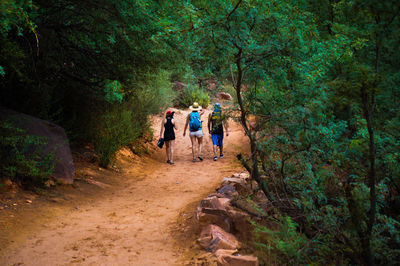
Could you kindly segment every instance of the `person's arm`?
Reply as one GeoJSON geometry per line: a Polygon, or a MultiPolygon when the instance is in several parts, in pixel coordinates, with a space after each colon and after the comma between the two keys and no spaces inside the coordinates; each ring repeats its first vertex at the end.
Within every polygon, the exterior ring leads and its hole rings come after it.
{"type": "Polygon", "coordinates": [[[226,132],[226,136],[229,136],[228,125],[228,118],[225,117],[223,120],[223,124],[225,132],[226,132]]]}
{"type": "Polygon", "coordinates": [[[174,119],[172,119],[171,122],[172,123],[174,128],[176,129],[174,130],[178,130],[178,128],[177,127],[174,119]]]}
{"type": "Polygon", "coordinates": [[[160,137],[161,138],[162,138],[164,130],[164,122],[165,124],[164,117],[161,122],[160,137]]]}
{"type": "Polygon", "coordinates": [[[190,114],[188,114],[185,125],[183,135],[184,137],[186,135],[186,131],[189,123],[189,118],[190,114]]]}
{"type": "Polygon", "coordinates": [[[201,117],[205,112],[205,110],[203,108],[199,113],[199,117],[201,117]]]}
{"type": "Polygon", "coordinates": [[[211,128],[212,124],[211,117],[211,112],[208,117],[208,125],[207,123],[209,134],[211,134],[211,128]]]}

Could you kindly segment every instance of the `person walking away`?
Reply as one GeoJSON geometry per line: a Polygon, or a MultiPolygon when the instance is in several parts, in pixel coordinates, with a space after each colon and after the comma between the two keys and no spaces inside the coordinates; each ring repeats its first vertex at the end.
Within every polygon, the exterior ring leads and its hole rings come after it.
{"type": "Polygon", "coordinates": [[[202,107],[196,102],[194,102],[192,106],[188,107],[191,111],[192,112],[188,114],[186,121],[183,136],[187,135],[186,134],[187,127],[189,126],[189,135],[191,140],[192,146],[193,163],[194,162],[196,162],[197,158],[201,161],[203,161],[201,154],[203,137],[202,126],[201,116],[204,114],[204,110],[202,110],[202,107]],[[196,155],[196,150],[195,148],[196,144],[196,140],[198,145],[197,156],[196,155]]]}
{"type": "Polygon", "coordinates": [[[160,138],[164,135],[164,139],[166,147],[167,163],[172,164],[170,165],[174,164],[173,157],[174,150],[175,134],[174,129],[177,130],[177,126],[176,125],[173,117],[174,113],[173,111],[168,111],[166,112],[166,116],[162,121],[161,125],[160,138]]]}
{"type": "Polygon", "coordinates": [[[212,139],[214,156],[213,160],[216,161],[218,158],[217,153],[219,147],[219,157],[223,159],[223,145],[224,129],[225,127],[226,136],[230,136],[228,131],[226,118],[224,117],[222,113],[222,109],[220,103],[215,103],[213,112],[209,114],[208,121],[208,129],[212,139]]]}

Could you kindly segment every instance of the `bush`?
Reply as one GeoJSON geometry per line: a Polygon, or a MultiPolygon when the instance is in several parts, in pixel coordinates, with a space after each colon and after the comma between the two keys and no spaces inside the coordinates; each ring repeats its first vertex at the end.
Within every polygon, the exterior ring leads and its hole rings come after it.
{"type": "Polygon", "coordinates": [[[95,132],[93,139],[94,148],[100,159],[100,164],[105,167],[109,166],[115,157],[116,152],[121,148],[133,142],[140,137],[147,125],[146,121],[142,119],[136,119],[137,117],[133,109],[127,102],[123,104],[110,106],[110,109],[100,116],[93,128],[95,132]]]}
{"type": "Polygon", "coordinates": [[[173,103],[177,97],[177,92],[173,88],[173,83],[170,82],[170,71],[162,70],[157,73],[153,74],[148,74],[145,82],[139,82],[138,87],[141,88],[137,90],[136,97],[135,101],[139,108],[143,108],[147,114],[153,114],[157,113],[166,108],[173,105],[173,103]]]}
{"type": "Polygon", "coordinates": [[[193,102],[198,102],[202,107],[207,108],[210,102],[210,97],[208,93],[202,89],[197,86],[189,84],[188,84],[186,88],[182,90],[178,98],[178,105],[182,107],[186,107],[186,108],[193,104],[193,102]]]}
{"type": "Polygon", "coordinates": [[[22,184],[29,184],[41,186],[47,181],[53,172],[54,168],[53,158],[54,152],[51,153],[46,156],[41,155],[40,152],[46,144],[46,138],[26,134],[25,131],[19,128],[15,127],[11,121],[0,121],[0,178],[9,178],[22,184]]]}
{"type": "Polygon", "coordinates": [[[117,151],[124,146],[132,144],[146,132],[151,132],[149,130],[148,115],[157,113],[171,105],[176,97],[176,92],[173,90],[172,85],[169,81],[169,72],[165,71],[161,71],[155,74],[147,74],[146,81],[141,81],[136,84],[137,88],[134,93],[126,95],[122,93],[124,90],[122,85],[109,86],[115,82],[106,84],[106,91],[110,97],[106,108],[102,110],[97,119],[92,121],[88,129],[90,133],[90,139],[93,143],[96,151],[100,158],[100,162],[102,166],[107,167],[113,160],[117,151]]]}
{"type": "Polygon", "coordinates": [[[281,217],[280,229],[275,230],[269,229],[265,226],[252,222],[255,229],[253,233],[256,241],[255,245],[259,251],[258,256],[262,262],[268,265],[282,265],[280,264],[289,265],[297,265],[306,263],[307,245],[307,238],[302,234],[296,231],[298,226],[289,216],[281,217]]]}

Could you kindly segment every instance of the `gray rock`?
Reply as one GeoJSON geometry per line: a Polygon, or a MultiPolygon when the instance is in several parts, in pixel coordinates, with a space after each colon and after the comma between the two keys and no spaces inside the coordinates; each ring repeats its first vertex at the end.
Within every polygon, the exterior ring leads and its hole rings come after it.
{"type": "Polygon", "coordinates": [[[40,155],[44,158],[54,151],[54,155],[53,159],[54,165],[54,171],[52,177],[53,178],[58,181],[65,184],[72,184],[75,173],[73,161],[68,139],[63,128],[55,124],[48,121],[36,118],[32,116],[17,112],[1,107],[0,108],[0,119],[4,120],[7,119],[13,122],[15,126],[24,130],[26,134],[45,138],[47,143],[40,152],[40,155]]]}

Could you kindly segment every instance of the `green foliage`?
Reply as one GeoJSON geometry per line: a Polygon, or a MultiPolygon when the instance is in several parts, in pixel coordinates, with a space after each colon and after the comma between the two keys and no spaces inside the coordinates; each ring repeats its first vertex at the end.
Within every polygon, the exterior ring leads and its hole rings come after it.
{"type": "Polygon", "coordinates": [[[98,116],[98,118],[89,125],[87,131],[91,134],[90,138],[93,139],[94,146],[96,151],[99,155],[101,164],[106,167],[112,162],[117,151],[124,146],[127,146],[134,142],[145,133],[149,131],[149,125],[147,121],[148,115],[156,113],[171,105],[176,96],[169,79],[169,72],[165,71],[161,71],[156,74],[148,74],[145,81],[138,82],[137,89],[123,96],[119,91],[123,91],[123,85],[114,82],[110,84],[111,88],[110,93],[110,101],[107,107],[98,116]]]}
{"type": "MultiPolygon", "coordinates": [[[[193,28],[188,37],[195,43],[191,48],[195,72],[201,74],[200,69],[210,70],[221,80],[230,79],[240,92],[243,98],[242,114],[247,118],[256,118],[255,132],[251,127],[247,135],[254,144],[249,164],[262,169],[260,176],[267,176],[259,183],[265,185],[265,190],[270,201],[280,211],[291,216],[312,243],[306,253],[309,260],[301,263],[345,263],[362,264],[376,262],[380,264],[390,264],[398,260],[399,241],[396,237],[389,241],[388,235],[394,236],[398,231],[398,211],[394,211],[399,191],[398,142],[400,129],[398,121],[400,89],[399,84],[399,46],[400,34],[399,3],[395,1],[225,1],[193,1],[186,6],[189,27],[193,28]],[[375,205],[377,221],[371,218],[370,213],[375,205]],[[391,224],[387,227],[383,226],[381,215],[391,224]]],[[[282,253],[293,254],[290,249],[281,248],[282,253]]]]}
{"type": "Polygon", "coordinates": [[[171,105],[176,96],[169,81],[171,71],[180,72],[187,67],[178,51],[170,46],[172,37],[167,34],[169,25],[160,10],[162,3],[151,1],[143,1],[135,2],[124,0],[115,1],[103,0],[97,2],[79,1],[35,1],[34,6],[30,0],[21,2],[2,0],[1,11],[3,15],[1,19],[0,75],[4,76],[0,84],[0,104],[12,109],[56,122],[65,128],[73,142],[95,142],[99,152],[105,165],[112,157],[116,150],[124,143],[135,140],[138,134],[146,129],[148,114],[155,113],[171,105]],[[123,130],[117,130],[118,126],[129,126],[134,127],[127,129],[125,136],[123,130]],[[178,67],[171,64],[172,60],[183,63],[178,67]]]}
{"type": "Polygon", "coordinates": [[[46,138],[28,135],[22,129],[15,127],[11,121],[0,121],[0,178],[10,178],[11,180],[19,182],[23,184],[30,184],[43,186],[53,172],[54,168],[54,164],[53,160],[54,152],[44,156],[40,153],[43,146],[46,146],[46,138]]]}
{"type": "Polygon", "coordinates": [[[110,103],[121,103],[123,99],[124,95],[124,93],[122,90],[122,85],[116,80],[114,81],[106,81],[105,87],[104,88],[105,96],[105,100],[110,103]]]}
{"type": "Polygon", "coordinates": [[[96,133],[93,138],[93,141],[95,149],[100,158],[100,162],[102,166],[107,167],[113,160],[117,151],[122,147],[131,143],[137,139],[141,134],[145,126],[141,124],[144,119],[137,119],[131,109],[131,106],[123,105],[113,106],[112,108],[100,116],[95,125],[92,126],[96,133]]]}
{"type": "Polygon", "coordinates": [[[200,106],[204,107],[202,108],[207,108],[210,102],[210,97],[208,93],[203,89],[195,85],[189,84],[181,91],[181,92],[177,99],[179,106],[186,108],[192,105],[194,101],[195,102],[198,102],[200,106]]]}
{"type": "Polygon", "coordinates": [[[4,77],[6,73],[3,63],[10,63],[14,70],[19,72],[15,65],[14,59],[21,58],[22,51],[19,50],[16,44],[6,37],[10,34],[15,34],[19,37],[24,37],[24,31],[27,30],[35,35],[36,41],[34,47],[38,49],[39,45],[37,36],[36,27],[35,23],[31,20],[30,16],[30,12],[35,8],[31,0],[25,1],[4,0],[0,0],[0,39],[2,44],[0,56],[1,61],[0,70],[0,75],[4,77]]]}
{"type": "Polygon", "coordinates": [[[256,246],[261,255],[260,258],[264,264],[273,265],[277,264],[294,265],[305,264],[310,262],[308,258],[307,254],[311,248],[305,235],[297,231],[298,225],[288,216],[284,217],[281,217],[279,227],[277,230],[269,229],[265,226],[252,222],[255,229],[253,234],[257,242],[256,246]]]}
{"type": "Polygon", "coordinates": [[[135,93],[136,100],[134,101],[140,102],[139,109],[145,110],[146,114],[154,114],[171,106],[177,97],[177,92],[173,90],[173,85],[170,81],[170,72],[165,70],[160,70],[158,73],[150,74],[147,76],[146,80],[142,81],[138,84],[140,91],[135,93]]]}
{"type": "MultiPolygon", "coordinates": [[[[399,261],[400,157],[400,104],[400,33],[399,2],[392,0],[290,1],[232,0],[204,1],[130,1],[126,0],[74,1],[12,1],[2,0],[1,5],[0,104],[47,119],[54,120],[65,127],[75,141],[90,141],[94,143],[103,165],[108,165],[119,148],[134,141],[147,130],[147,116],[171,105],[177,95],[172,91],[170,81],[182,81],[190,85],[178,96],[178,104],[188,108],[195,100],[204,107],[209,106],[209,96],[202,88],[206,79],[213,78],[235,85],[229,92],[243,100],[240,108],[246,133],[253,145],[249,165],[260,170],[260,182],[271,203],[285,217],[278,232],[259,229],[261,250],[275,254],[278,263],[355,264],[393,264],[399,261]],[[305,258],[298,257],[299,251],[305,252],[305,258]]],[[[6,145],[23,147],[15,137],[6,145]]]]}

